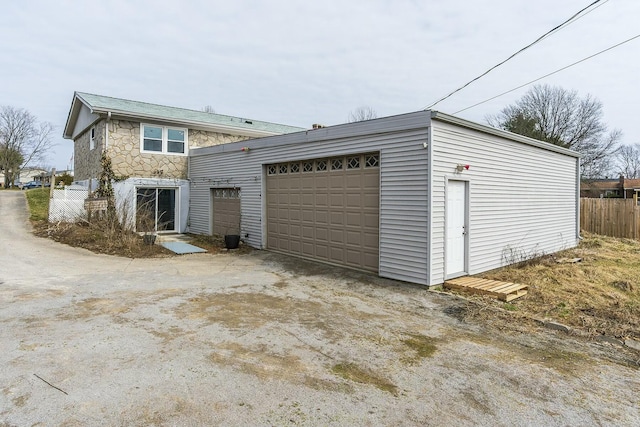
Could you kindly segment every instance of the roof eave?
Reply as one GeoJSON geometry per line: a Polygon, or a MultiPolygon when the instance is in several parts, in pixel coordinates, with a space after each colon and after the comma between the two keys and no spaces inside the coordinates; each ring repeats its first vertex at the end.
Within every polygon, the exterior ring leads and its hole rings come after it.
{"type": "Polygon", "coordinates": [[[76,103],[80,98],[80,102],[86,105],[86,103],[79,97],[77,92],[74,92],[74,95],[65,126],[63,132],[63,139],[72,139],[73,135],[73,130],[75,126],[75,122],[77,119],[80,110],[80,106],[76,103]]]}
{"type": "Polygon", "coordinates": [[[134,113],[128,111],[99,108],[97,107],[92,109],[92,112],[96,114],[106,114],[111,113],[113,117],[117,116],[126,119],[134,119],[140,121],[152,121],[178,124],[193,129],[212,130],[216,130],[227,133],[244,135],[252,137],[260,137],[278,135],[280,133],[265,131],[248,129],[243,127],[230,126],[224,125],[214,125],[204,122],[175,119],[170,119],[166,117],[146,114],[134,113]]]}

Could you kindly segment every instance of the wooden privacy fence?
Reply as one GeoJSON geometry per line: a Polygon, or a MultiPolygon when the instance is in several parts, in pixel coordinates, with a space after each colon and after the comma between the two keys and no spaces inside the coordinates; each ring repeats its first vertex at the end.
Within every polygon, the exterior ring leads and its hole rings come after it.
{"type": "Polygon", "coordinates": [[[640,239],[640,207],[634,199],[598,198],[580,198],[580,221],[581,229],[588,232],[615,237],[623,238],[640,239]]]}

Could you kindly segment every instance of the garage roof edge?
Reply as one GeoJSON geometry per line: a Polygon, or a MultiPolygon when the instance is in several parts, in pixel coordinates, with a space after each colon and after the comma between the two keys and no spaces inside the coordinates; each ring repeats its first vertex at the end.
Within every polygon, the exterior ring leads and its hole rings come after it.
{"type": "Polygon", "coordinates": [[[499,129],[489,126],[467,120],[434,110],[431,110],[431,119],[448,123],[496,136],[512,140],[539,148],[578,158],[582,156],[579,153],[550,143],[538,140],[504,130],[499,129]]]}

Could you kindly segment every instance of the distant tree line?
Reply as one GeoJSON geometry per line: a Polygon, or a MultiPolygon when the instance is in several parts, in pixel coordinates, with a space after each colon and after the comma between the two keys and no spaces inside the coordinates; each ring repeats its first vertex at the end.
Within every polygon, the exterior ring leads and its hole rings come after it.
{"type": "Polygon", "coordinates": [[[36,117],[26,110],[9,106],[0,106],[0,171],[4,173],[4,187],[11,186],[22,169],[36,162],[43,161],[48,151],[52,148],[51,135],[54,129],[53,125],[47,122],[39,122],[36,117]]]}
{"type": "Polygon", "coordinates": [[[488,123],[496,127],[576,151],[581,154],[581,176],[588,178],[601,177],[610,174],[616,167],[616,156],[620,147],[622,132],[616,129],[610,132],[603,120],[603,110],[602,103],[590,95],[580,97],[577,92],[547,85],[535,85],[525,95],[513,104],[505,107],[496,115],[487,117],[488,123]]]}

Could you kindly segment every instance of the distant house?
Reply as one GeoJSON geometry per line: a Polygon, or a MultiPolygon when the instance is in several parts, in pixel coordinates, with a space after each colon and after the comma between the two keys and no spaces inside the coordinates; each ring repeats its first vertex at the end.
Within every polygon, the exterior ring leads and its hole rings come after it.
{"type": "Polygon", "coordinates": [[[629,179],[621,176],[619,179],[603,179],[583,180],[581,184],[580,197],[598,198],[632,198],[640,196],[640,179],[629,179]]]}
{"type": "MultiPolygon", "coordinates": [[[[32,181],[39,181],[42,174],[46,174],[47,172],[46,170],[38,168],[31,168],[27,167],[20,170],[17,176],[15,176],[14,185],[17,186],[32,181]]],[[[5,176],[3,172],[0,172],[0,187],[4,186],[4,180],[5,176]]]]}
{"type": "Polygon", "coordinates": [[[608,198],[612,197],[615,198],[622,197],[622,192],[620,186],[620,181],[617,179],[590,179],[590,180],[581,180],[580,195],[581,197],[596,198],[608,198]]]}
{"type": "Polygon", "coordinates": [[[249,119],[91,94],[75,91],[62,137],[74,140],[74,179],[94,191],[102,169],[101,162],[102,153],[106,152],[111,161],[114,173],[125,179],[117,184],[115,190],[119,203],[127,203],[133,212],[139,213],[138,206],[150,207],[155,220],[155,230],[171,232],[182,232],[186,229],[189,196],[188,165],[188,156],[191,149],[235,142],[251,138],[270,136],[299,131],[304,129],[295,127],[249,119]]]}
{"type": "MultiPolygon", "coordinates": [[[[42,171],[39,173],[34,175],[32,180],[44,185],[47,186],[51,184],[52,177],[53,171],[42,171]]],[[[56,183],[58,183],[57,177],[61,175],[66,174],[72,175],[74,171],[66,170],[62,170],[58,171],[55,171],[56,183]]]]}
{"type": "MultiPolygon", "coordinates": [[[[19,176],[19,181],[22,183],[26,183],[31,181],[35,181],[40,182],[44,176],[51,173],[44,169],[38,168],[25,168],[20,171],[19,176]]],[[[44,181],[47,182],[49,181],[44,181]]]]}

